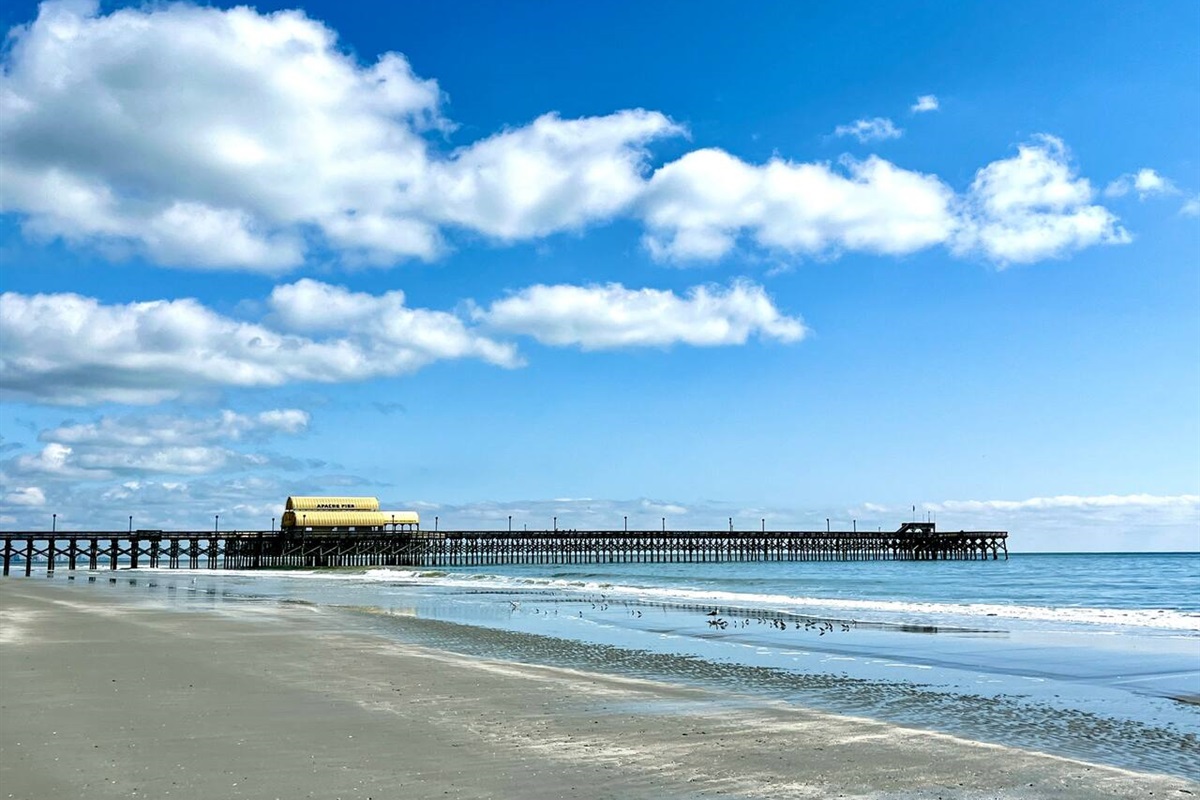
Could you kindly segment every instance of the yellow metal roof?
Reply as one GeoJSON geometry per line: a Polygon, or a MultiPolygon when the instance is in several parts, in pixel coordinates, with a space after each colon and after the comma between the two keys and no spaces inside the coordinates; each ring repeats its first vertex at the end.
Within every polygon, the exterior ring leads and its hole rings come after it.
{"type": "Polygon", "coordinates": [[[319,528],[384,528],[394,525],[419,525],[419,516],[416,512],[402,511],[285,511],[281,525],[286,528],[298,527],[319,528]]]}
{"type": "Polygon", "coordinates": [[[289,496],[284,509],[298,511],[362,511],[377,512],[380,507],[378,499],[374,497],[333,497],[289,496]]]}

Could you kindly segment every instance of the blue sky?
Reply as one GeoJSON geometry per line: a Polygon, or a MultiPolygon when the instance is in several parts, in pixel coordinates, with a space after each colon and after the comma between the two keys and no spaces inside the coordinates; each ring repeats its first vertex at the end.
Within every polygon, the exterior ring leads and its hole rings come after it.
{"type": "Polygon", "coordinates": [[[0,526],[119,527],[131,513],[141,527],[266,526],[290,493],[369,494],[458,528],[559,524],[565,527],[669,526],[824,527],[824,520],[890,528],[917,513],[953,527],[1009,528],[1015,550],[1200,550],[1200,7],[1186,3],[779,5],[733,11],[714,4],[336,4],[224,6],[7,3],[0,110],[0,526]]]}

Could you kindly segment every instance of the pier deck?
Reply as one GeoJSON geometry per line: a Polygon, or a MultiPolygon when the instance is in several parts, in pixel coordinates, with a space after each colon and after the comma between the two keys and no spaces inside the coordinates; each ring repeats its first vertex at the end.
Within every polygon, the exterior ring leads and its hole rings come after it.
{"type": "Polygon", "coordinates": [[[420,531],[390,533],[242,531],[40,531],[0,532],[4,576],[16,565],[28,576],[36,566],[52,573],[56,568],[97,570],[118,568],[233,569],[393,566],[461,566],[507,564],[654,563],[744,561],[989,560],[1008,559],[1006,531],[937,531],[934,523],[906,523],[894,532],[822,531],[420,531]]]}

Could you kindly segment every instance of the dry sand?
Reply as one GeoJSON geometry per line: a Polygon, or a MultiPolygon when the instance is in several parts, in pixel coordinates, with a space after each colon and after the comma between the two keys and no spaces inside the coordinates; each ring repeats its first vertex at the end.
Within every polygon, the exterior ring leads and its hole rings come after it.
{"type": "Polygon", "coordinates": [[[336,613],[298,605],[249,605],[235,613],[181,611],[140,604],[92,586],[30,579],[0,579],[0,798],[55,800],[59,798],[597,798],[790,797],[1003,798],[1200,797],[1200,784],[1173,777],[1140,774],[868,721],[650,682],[523,664],[478,660],[345,630],[336,613]]]}

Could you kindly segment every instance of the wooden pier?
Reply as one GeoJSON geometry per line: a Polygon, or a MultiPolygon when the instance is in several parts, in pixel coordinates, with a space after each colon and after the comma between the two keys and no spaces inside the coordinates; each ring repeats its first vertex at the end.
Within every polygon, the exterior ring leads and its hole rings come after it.
{"type": "Polygon", "coordinates": [[[283,533],[276,531],[0,532],[4,576],[16,565],[29,576],[36,565],[51,574],[56,569],[234,569],[406,566],[427,567],[514,564],[662,563],[748,561],[879,561],[1008,560],[1006,531],[938,531],[933,523],[906,523],[894,532],[822,531],[415,531],[380,533],[283,533]]]}

